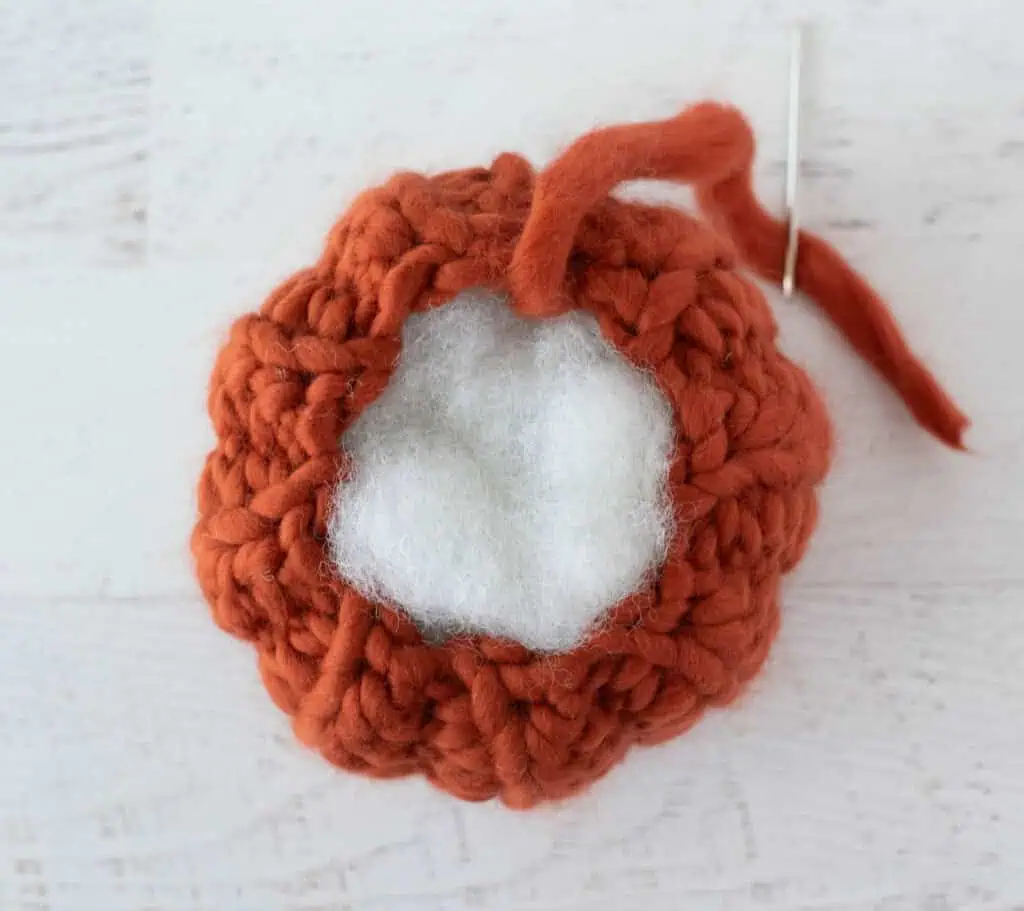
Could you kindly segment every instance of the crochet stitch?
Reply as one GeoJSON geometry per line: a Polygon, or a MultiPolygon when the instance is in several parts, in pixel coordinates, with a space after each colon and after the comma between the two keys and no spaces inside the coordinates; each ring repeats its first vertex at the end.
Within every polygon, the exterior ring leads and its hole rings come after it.
{"type": "MultiPolygon", "coordinates": [[[[419,773],[460,798],[498,798],[514,808],[571,795],[604,774],[632,744],[660,742],[692,726],[706,707],[730,702],[761,666],[779,624],[779,580],[802,556],[817,515],[815,488],[827,471],[832,439],[824,405],[805,373],[775,348],[776,325],[760,290],[737,272],[740,261],[774,282],[781,277],[787,229],[759,206],[752,191],[753,134],[740,114],[725,106],[701,103],[666,121],[613,127],[586,134],[538,176],[521,157],[504,153],[490,166],[435,175],[401,174],[361,195],[332,231],[317,265],[298,272],[272,293],[259,312],[238,319],[216,361],[208,404],[217,439],[200,479],[192,549],[201,586],[219,626],[256,646],[263,680],[276,703],[293,717],[297,736],[340,767],[382,777],[419,773]],[[340,436],[386,386],[400,352],[400,332],[408,314],[440,306],[470,287],[508,295],[519,313],[540,319],[580,308],[594,314],[606,339],[638,367],[651,371],[673,410],[676,436],[668,482],[676,526],[666,559],[652,581],[614,607],[589,639],[565,654],[538,654],[515,642],[480,635],[429,643],[403,614],[387,604],[371,604],[333,571],[326,545],[331,494],[347,468],[340,436]],[[609,195],[618,184],[639,177],[692,183],[712,227],[675,208],[621,201],[609,195]]],[[[825,242],[802,231],[795,280],[903,400],[924,428],[958,448],[967,421],[909,349],[883,302],[825,242]]]]}

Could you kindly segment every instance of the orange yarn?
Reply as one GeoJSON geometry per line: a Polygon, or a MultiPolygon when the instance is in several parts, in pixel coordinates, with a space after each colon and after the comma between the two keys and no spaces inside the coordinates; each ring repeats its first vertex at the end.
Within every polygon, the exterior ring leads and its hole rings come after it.
{"type": "MultiPolygon", "coordinates": [[[[320,261],[279,286],[260,310],[237,321],[213,371],[208,404],[218,440],[201,476],[192,548],[202,588],[220,627],[255,644],[264,681],[276,703],[293,717],[297,736],[343,767],[380,777],[422,772],[435,784],[466,800],[498,796],[514,808],[573,794],[607,771],[633,743],[657,743],[690,727],[706,706],[728,703],[760,667],[779,623],[778,581],[801,557],[816,518],[815,487],[829,467],[830,431],[824,407],[805,373],[776,351],[773,318],[759,289],[736,273],[737,255],[767,279],[779,279],[787,231],[758,205],[751,190],[752,135],[741,115],[727,107],[703,103],[667,121],[601,129],[581,138],[537,178],[519,156],[503,154],[491,166],[437,175],[402,174],[361,195],[330,234],[320,261]],[[385,387],[400,352],[400,329],[409,313],[440,305],[476,285],[507,292],[520,313],[543,317],[581,306],[595,315],[606,337],[632,362],[653,372],[677,420],[677,447],[668,479],[678,528],[657,580],[610,610],[610,621],[572,652],[551,657],[487,636],[427,644],[410,621],[391,607],[369,603],[335,574],[324,548],[331,489],[344,471],[341,433],[385,387]],[[622,202],[608,195],[622,181],[643,177],[693,182],[702,208],[732,241],[677,209],[622,202]]],[[[802,234],[796,285],[816,299],[851,343],[900,394],[921,425],[957,448],[967,421],[907,348],[892,317],[874,292],[821,239],[802,234]]]]}

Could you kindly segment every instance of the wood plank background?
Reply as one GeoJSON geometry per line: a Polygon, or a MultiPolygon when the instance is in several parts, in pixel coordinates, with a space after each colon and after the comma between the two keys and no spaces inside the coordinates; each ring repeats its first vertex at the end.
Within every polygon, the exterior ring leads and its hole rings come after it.
{"type": "Polygon", "coordinates": [[[0,462],[0,908],[16,911],[201,911],[749,909],[929,911],[1024,908],[1024,563],[1024,357],[1024,5],[1014,0],[849,0],[827,4],[789,0],[555,0],[357,4],[343,0],[0,0],[0,401],[6,419],[0,462]],[[832,406],[842,450],[823,494],[823,524],[805,562],[785,587],[785,626],[765,672],[746,699],[667,746],[637,752],[583,798],[529,814],[457,802],[415,780],[380,785],[337,772],[298,746],[260,688],[251,653],[215,630],[197,593],[187,554],[194,481],[210,440],[203,391],[214,351],[232,317],[255,306],[273,283],[316,256],[323,233],[357,191],[400,168],[436,169],[482,163],[509,147],[541,163],[593,124],[662,116],[707,95],[741,104],[760,132],[759,186],[769,203],[781,200],[788,24],[809,20],[802,192],[808,225],[836,243],[888,296],[910,337],[974,419],[968,457],[935,447],[806,302],[777,303],[785,349],[810,368],[832,406]]]}

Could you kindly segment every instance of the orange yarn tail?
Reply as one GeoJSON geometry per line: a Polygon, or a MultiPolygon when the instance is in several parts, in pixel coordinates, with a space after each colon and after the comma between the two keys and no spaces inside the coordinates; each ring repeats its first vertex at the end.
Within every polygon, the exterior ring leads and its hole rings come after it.
{"type": "MultiPolygon", "coordinates": [[[[751,186],[755,141],[747,120],[733,108],[706,102],[695,106],[668,120],[598,129],[580,138],[538,177],[528,219],[513,256],[509,278],[521,313],[538,316],[553,315],[569,308],[562,289],[566,268],[580,220],[622,181],[648,178],[694,183],[702,209],[731,235],[745,261],[765,279],[780,281],[787,240],[787,225],[770,215],[759,203],[751,186]]],[[[962,434],[969,422],[924,365],[912,354],[892,314],[875,291],[827,243],[812,234],[800,232],[795,285],[814,299],[857,351],[893,386],[921,425],[950,446],[963,449],[962,434]]]]}

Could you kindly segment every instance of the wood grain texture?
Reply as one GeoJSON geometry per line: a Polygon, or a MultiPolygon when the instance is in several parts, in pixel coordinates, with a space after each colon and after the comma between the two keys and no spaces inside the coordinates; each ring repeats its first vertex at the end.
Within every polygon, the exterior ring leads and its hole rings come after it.
{"type": "Polygon", "coordinates": [[[93,265],[141,262],[146,235],[146,178],[149,147],[149,70],[151,63],[148,5],[144,0],[93,1],[39,0],[26,4],[9,0],[0,6],[0,267],[77,262],[93,265]]]}
{"type": "MultiPolygon", "coordinates": [[[[0,4],[0,375],[7,428],[0,463],[0,908],[16,911],[298,911],[364,909],[395,911],[692,909],[933,911],[1024,908],[1024,678],[1017,669],[1024,638],[1024,450],[1024,367],[1021,356],[1024,198],[1024,6],[1015,2],[707,2],[671,0],[381,4],[12,0],[0,4]],[[746,698],[670,745],[635,752],[588,795],[529,815],[456,802],[417,780],[380,784],[336,772],[300,748],[260,687],[251,653],[216,630],[197,594],[187,557],[194,480],[211,437],[202,396],[213,353],[232,317],[254,306],[277,279],[316,256],[323,233],[356,191],[402,167],[429,169],[481,163],[508,147],[542,162],[591,124],[663,116],[696,97],[729,98],[748,111],[760,135],[759,182],[767,201],[781,199],[787,24],[810,18],[802,194],[808,225],[833,241],[887,294],[912,340],[974,418],[970,457],[940,452],[808,306],[777,302],[784,348],[809,368],[830,400],[842,449],[823,496],[823,524],[805,562],[785,587],[784,628],[764,674],[746,698]]],[[[687,194],[645,185],[635,191],[685,201],[687,194]]]]}

